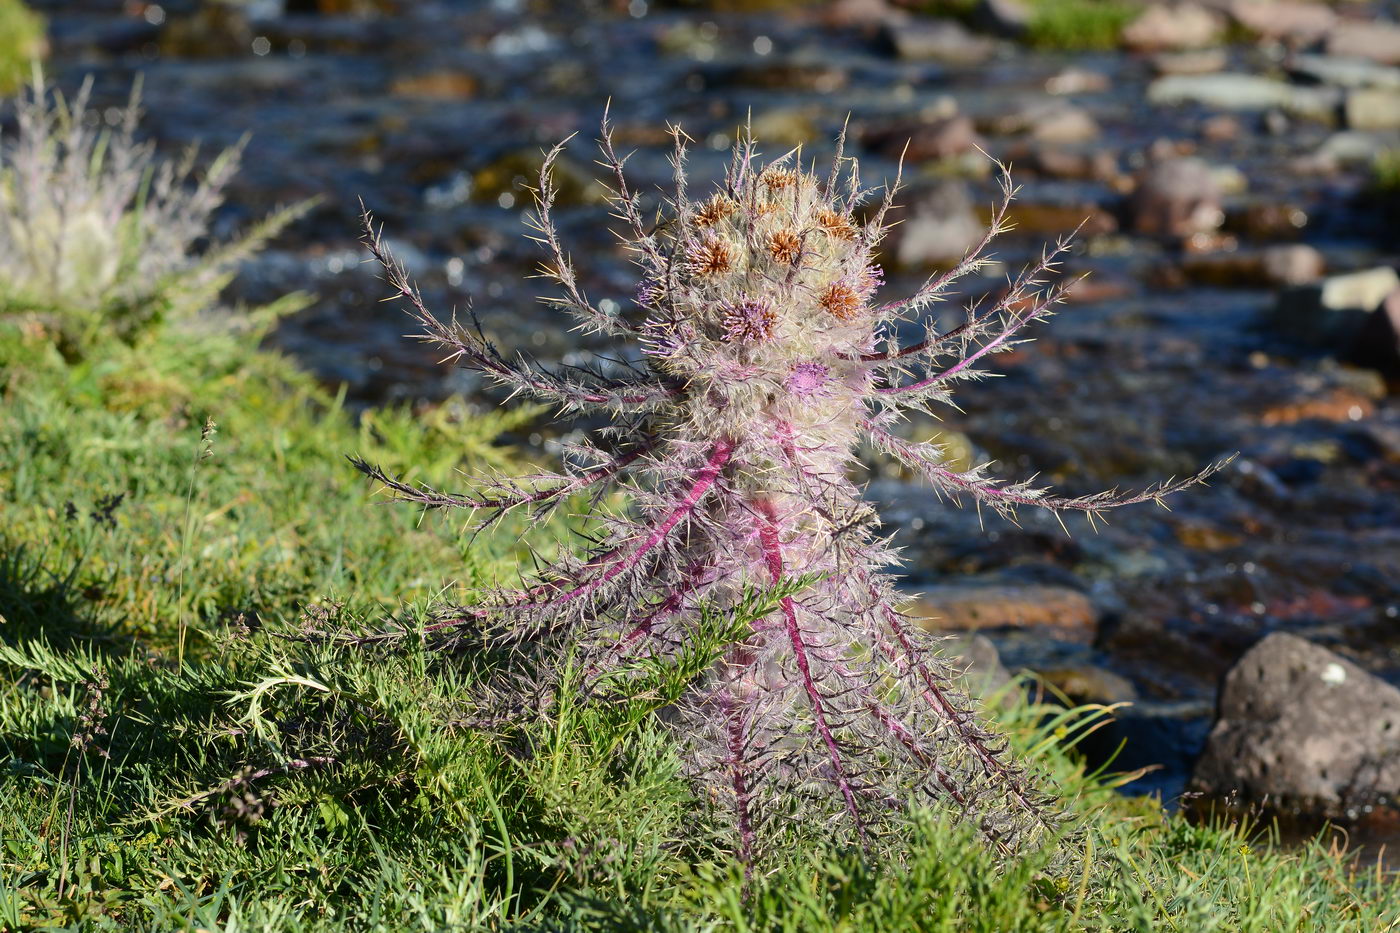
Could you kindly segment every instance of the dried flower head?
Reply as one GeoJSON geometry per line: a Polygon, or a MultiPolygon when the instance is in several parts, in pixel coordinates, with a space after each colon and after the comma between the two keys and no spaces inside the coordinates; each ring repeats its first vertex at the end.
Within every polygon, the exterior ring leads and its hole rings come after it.
{"type": "Polygon", "coordinates": [[[722,194],[716,194],[698,208],[693,216],[693,222],[697,227],[708,228],[713,227],[730,216],[737,210],[738,206],[732,199],[722,194]]]}
{"type": "Polygon", "coordinates": [[[797,185],[801,177],[798,171],[787,167],[779,166],[771,166],[761,174],[761,183],[771,191],[776,191],[789,189],[797,185]]]}
{"type": "Polygon", "coordinates": [[[849,217],[834,210],[824,208],[816,211],[815,216],[817,224],[824,233],[836,239],[850,241],[855,239],[858,235],[857,229],[849,217]]]}
{"type": "MultiPolygon", "coordinates": [[[[537,676],[507,691],[507,705],[547,694],[567,658],[582,658],[589,691],[612,688],[643,659],[676,660],[694,648],[707,607],[737,606],[746,592],[806,577],[820,582],[774,599],[774,607],[698,676],[678,704],[677,733],[702,794],[730,814],[738,855],[751,864],[795,822],[814,822],[867,845],[900,822],[910,800],[942,801],[961,813],[1003,852],[1041,838],[1057,821],[1039,782],[979,717],[932,640],[905,617],[873,511],[850,479],[858,445],[867,440],[925,476],[940,492],[1012,516],[1023,505],[1096,514],[1114,506],[1159,500],[1212,472],[1134,493],[1069,497],[991,476],[986,465],[960,472],[933,445],[905,442],[888,429],[902,410],[942,401],[1061,300],[1063,290],[1045,283],[1067,246],[1063,241],[1015,280],[1005,298],[941,334],[927,311],[951,283],[979,266],[987,241],[1003,228],[1012,191],[1008,182],[985,239],[966,259],[904,299],[870,304],[879,271],[872,261],[897,184],[888,186],[866,224],[830,239],[782,275],[764,274],[773,230],[813,230],[829,215],[845,219],[868,194],[839,145],[831,172],[822,178],[787,161],[760,167],[751,140],[738,143],[721,192],[739,207],[703,232],[688,224],[648,224],[625,175],[605,120],[600,147],[614,178],[615,209],[646,280],[665,283],[666,303],[638,323],[610,313],[585,296],[556,237],[550,169],[562,149],[546,158],[533,222],[561,289],[555,302],[593,332],[668,349],[647,354],[626,377],[505,359],[478,331],[437,320],[371,228],[368,245],[431,339],[442,344],[453,358],[504,385],[571,411],[612,414],[618,423],[556,476],[490,483],[468,494],[449,494],[402,482],[361,461],[360,467],[403,499],[430,508],[463,508],[493,517],[518,506],[542,512],[573,492],[626,488],[634,504],[627,518],[608,517],[607,533],[520,588],[493,592],[476,605],[454,609],[430,631],[479,627],[534,659],[537,676]],[[927,338],[904,344],[897,337],[922,326],[927,338]]],[[[692,216],[684,172],[686,137],[676,131],[674,217],[692,216]]]]}
{"type": "Polygon", "coordinates": [[[782,229],[773,233],[769,236],[768,247],[769,254],[775,262],[787,265],[795,264],[802,252],[802,238],[792,230],[782,229]]]}
{"type": "Polygon", "coordinates": [[[861,312],[864,302],[859,292],[846,282],[838,280],[827,285],[821,292],[818,298],[818,304],[822,310],[839,321],[848,322],[855,320],[861,312]]]}
{"type": "Polygon", "coordinates": [[[702,277],[716,277],[728,274],[734,267],[734,249],[720,236],[708,235],[695,244],[689,255],[689,264],[695,275],[702,277]]]}

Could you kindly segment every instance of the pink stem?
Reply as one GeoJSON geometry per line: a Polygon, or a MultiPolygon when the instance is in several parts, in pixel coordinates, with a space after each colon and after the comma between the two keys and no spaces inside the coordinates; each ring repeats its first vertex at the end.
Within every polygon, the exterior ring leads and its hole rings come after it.
{"type": "MultiPolygon", "coordinates": [[[[823,699],[812,676],[806,646],[798,625],[794,601],[790,596],[779,601],[787,632],[805,690],[811,702],[818,731],[826,747],[843,797],[860,835],[864,836],[864,827],[851,785],[846,773],[839,749],[828,723],[823,699]]],[[[752,503],[759,522],[759,540],[770,575],[775,584],[780,581],[784,567],[776,510],[769,501],[759,499],[752,503]]]]}
{"type": "Polygon", "coordinates": [[[736,445],[728,439],[721,439],[712,447],[707,461],[683,499],[643,541],[641,545],[621,559],[616,558],[626,547],[621,546],[589,562],[584,569],[591,570],[607,565],[604,572],[558,597],[542,603],[517,603],[512,608],[545,608],[563,604],[594,591],[636,564],[664,540],[677,523],[690,514],[717,479],[721,470],[731,457],[736,445]]]}

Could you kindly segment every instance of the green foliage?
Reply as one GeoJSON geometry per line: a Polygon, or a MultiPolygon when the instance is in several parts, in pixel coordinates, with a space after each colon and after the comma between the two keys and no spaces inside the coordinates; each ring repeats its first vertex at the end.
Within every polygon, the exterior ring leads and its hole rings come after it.
{"type": "Polygon", "coordinates": [[[43,56],[46,47],[45,24],[41,17],[34,13],[20,0],[0,0],[0,95],[12,94],[22,85],[34,62],[43,56]]]}
{"type": "Polygon", "coordinates": [[[1122,30],[1141,10],[1141,6],[1128,0],[1034,0],[1031,4],[1031,16],[1026,28],[1025,41],[1034,47],[1070,50],[1114,49],[1118,46],[1122,30]]]}
{"type": "Polygon", "coordinates": [[[504,422],[470,417],[459,402],[427,412],[422,430],[408,411],[380,411],[358,421],[283,358],[249,349],[249,335],[166,334],[65,363],[44,333],[0,325],[0,642],[0,929],[299,931],[451,929],[718,931],[1327,931],[1377,933],[1400,917],[1400,889],[1314,844],[1285,851],[1244,825],[1191,826],[1151,802],[1118,797],[1115,778],[1086,773],[1072,746],[1112,712],[988,700],[1021,755],[1044,764],[1063,790],[1078,830],[1058,848],[1000,861],[967,829],[928,812],[898,845],[867,854],[833,848],[817,824],[794,836],[765,873],[746,879],[703,814],[663,719],[686,684],[777,599],[814,582],[802,578],[744,596],[726,613],[706,608],[693,645],[668,661],[641,661],[580,693],[588,672],[569,667],[526,717],[497,722],[473,699],[513,672],[513,658],[473,650],[446,651],[423,635],[443,595],[510,576],[527,556],[512,519],[467,545],[443,522],[363,505],[368,493],[341,453],[418,466],[423,482],[449,483],[455,470],[519,469],[491,436],[504,422]],[[408,637],[364,646],[346,640],[384,627],[390,614],[408,637]],[[193,632],[184,664],[174,660],[180,625],[193,632]],[[202,441],[206,416],[219,427],[202,441]]]}
{"type": "Polygon", "coordinates": [[[477,544],[471,566],[463,569],[456,538],[411,512],[366,505],[367,486],[344,459],[347,453],[416,465],[423,479],[451,485],[458,468],[470,473],[501,467],[510,454],[492,441],[500,431],[523,424],[521,417],[474,416],[458,401],[427,413],[427,429],[411,430],[408,412],[384,411],[356,423],[337,399],[277,355],[249,350],[257,334],[181,334],[132,346],[110,341],[96,354],[67,365],[45,335],[0,325],[0,458],[11,466],[0,473],[0,544],[10,573],[0,579],[0,593],[28,574],[28,589],[3,608],[11,629],[26,622],[43,627],[52,574],[80,598],[73,610],[87,630],[142,637],[155,647],[167,644],[180,619],[206,628],[234,611],[287,619],[309,601],[341,595],[367,606],[439,594],[451,596],[527,555],[507,532],[477,544]],[[199,460],[201,427],[210,416],[218,424],[210,458],[199,460]],[[107,522],[90,519],[104,498],[124,497],[107,522]]]}
{"type": "Polygon", "coordinates": [[[1393,148],[1379,151],[1373,158],[1371,187],[1379,193],[1390,195],[1400,194],[1400,149],[1393,148]]]}

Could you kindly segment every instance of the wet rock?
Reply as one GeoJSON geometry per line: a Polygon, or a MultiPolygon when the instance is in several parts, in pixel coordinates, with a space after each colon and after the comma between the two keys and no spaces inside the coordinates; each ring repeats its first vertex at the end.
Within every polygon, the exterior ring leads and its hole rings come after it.
{"type": "Polygon", "coordinates": [[[1224,229],[1255,240],[1295,240],[1310,220],[1306,211],[1296,205],[1273,202],[1248,204],[1227,210],[1224,229]]]}
{"type": "Polygon", "coordinates": [[[1304,421],[1325,421],[1344,424],[1363,420],[1375,414],[1376,406],[1372,397],[1363,391],[1347,386],[1334,386],[1315,392],[1304,398],[1286,401],[1263,408],[1257,415],[1258,422],[1267,427],[1295,424],[1304,421]]]}
{"type": "Polygon", "coordinates": [[[1072,641],[1091,641],[1097,624],[1097,613],[1087,596],[1076,590],[1061,586],[1010,584],[951,584],[930,588],[916,603],[916,614],[924,618],[928,627],[938,630],[973,631],[1002,628],[1047,628],[1072,641]]]}
{"type": "Polygon", "coordinates": [[[1259,37],[1301,44],[1313,43],[1327,33],[1337,21],[1336,13],[1324,4],[1291,0],[1231,0],[1226,7],[1228,14],[1236,24],[1259,37]]]}
{"type": "Polygon", "coordinates": [[[1400,291],[1392,291],[1377,310],[1369,315],[1359,331],[1349,354],[1349,359],[1356,364],[1373,368],[1390,380],[1400,380],[1400,291]]]}
{"type": "Polygon", "coordinates": [[[1400,89],[1390,88],[1358,88],[1347,91],[1344,106],[1345,121],[1351,129],[1364,131],[1400,129],[1400,89]]]}
{"type": "Polygon", "coordinates": [[[250,55],[254,35],[246,13],[235,6],[224,4],[211,4],[201,8],[189,16],[171,19],[162,34],[159,46],[162,55],[174,57],[201,58],[219,58],[250,55]]]}
{"type": "Polygon", "coordinates": [[[1008,218],[1021,233],[1043,236],[1055,236],[1078,228],[1082,236],[1089,237],[1115,233],[1119,229],[1116,217],[1094,204],[1081,202],[1073,203],[1018,202],[1012,204],[1008,218]]]}
{"type": "Polygon", "coordinates": [[[1180,158],[1165,161],[1149,167],[1140,180],[1132,200],[1133,225],[1137,232],[1151,236],[1183,238],[1213,231],[1223,223],[1222,193],[1218,182],[1207,163],[1195,158],[1180,158]]]}
{"type": "Polygon", "coordinates": [[[1319,280],[1325,273],[1326,261],[1318,250],[1305,244],[1290,244],[1270,247],[1263,252],[1262,265],[1266,281],[1273,285],[1292,286],[1304,285],[1319,280]]]}
{"type": "Polygon", "coordinates": [[[1029,152],[1030,167],[1037,173],[1049,177],[1078,180],[1094,180],[1112,182],[1120,176],[1117,156],[1112,152],[1104,149],[1080,150],[1070,150],[1056,146],[1039,146],[1029,152]]]}
{"type": "Polygon", "coordinates": [[[1295,74],[1318,82],[1346,88],[1379,87],[1400,88],[1400,68],[1383,65],[1363,59],[1317,55],[1296,55],[1290,61],[1290,71],[1295,74]]]}
{"type": "Polygon", "coordinates": [[[1012,681],[1011,675],[1003,664],[996,646],[985,636],[976,633],[948,635],[939,644],[939,649],[963,674],[970,692],[978,698],[984,698],[999,691],[1012,681]]]}
{"type": "Polygon", "coordinates": [[[1138,694],[1131,681],[1121,675],[1102,667],[1091,665],[1036,670],[1038,678],[1066,696],[1075,704],[1092,703],[1100,704],[1131,703],[1137,699],[1138,694]]]}
{"type": "Polygon", "coordinates": [[[1101,72],[1072,67],[1057,73],[1046,80],[1045,89],[1048,93],[1059,95],[1073,95],[1102,92],[1108,89],[1111,84],[1109,77],[1101,72]]]}
{"type": "Polygon", "coordinates": [[[1240,120],[1231,114],[1218,114],[1205,119],[1201,125],[1200,132],[1203,139],[1218,142],[1231,141],[1239,138],[1243,130],[1240,120]]]}
{"type": "Polygon", "coordinates": [[[909,12],[892,6],[887,0],[836,0],[822,11],[822,20],[827,26],[835,28],[856,28],[871,29],[888,26],[897,26],[906,22],[909,18],[909,12]]]}
{"type": "Polygon", "coordinates": [[[1168,75],[1177,74],[1202,74],[1218,72],[1224,69],[1228,62],[1228,57],[1224,49],[1206,49],[1198,50],[1160,53],[1152,58],[1153,68],[1160,74],[1168,75]]]}
{"type": "Polygon", "coordinates": [[[1010,38],[1018,38],[1024,34],[1031,19],[1031,11],[1022,0],[979,0],[972,14],[972,22],[978,28],[1010,38]]]}
{"type": "Polygon", "coordinates": [[[915,19],[903,23],[886,25],[883,32],[886,42],[898,57],[905,59],[935,61],[951,64],[977,64],[989,58],[995,50],[995,41],[976,36],[957,22],[948,20],[915,19]]]}
{"type": "Polygon", "coordinates": [[[1147,97],[1150,103],[1162,105],[1193,103],[1224,110],[1264,110],[1277,107],[1294,114],[1324,118],[1329,117],[1341,96],[1335,89],[1296,87],[1282,81],[1262,76],[1231,72],[1199,75],[1168,75],[1156,79],[1148,86],[1147,97]]]}
{"type": "Polygon", "coordinates": [[[1391,267],[1378,267],[1347,274],[1332,276],[1314,284],[1286,289],[1280,293],[1273,315],[1273,323],[1281,334],[1309,345],[1327,347],[1344,347],[1353,340],[1370,314],[1394,291],[1400,287],[1400,278],[1391,267]]]}
{"type": "Polygon", "coordinates": [[[738,67],[716,76],[715,84],[730,84],[767,90],[785,90],[805,92],[829,93],[839,90],[847,84],[849,74],[843,67],[826,63],[804,63],[779,61],[767,64],[738,67]]]}
{"type": "Polygon", "coordinates": [[[1347,810],[1379,798],[1400,794],[1400,690],[1373,676],[1346,659],[1296,636],[1275,632],[1250,649],[1227,675],[1220,695],[1219,714],[1193,775],[1193,788],[1217,796],[1238,792],[1255,801],[1263,798],[1325,816],[1344,816],[1347,810]]]}
{"type": "Polygon", "coordinates": [[[1347,21],[1336,25],[1327,35],[1324,45],[1325,52],[1329,55],[1361,58],[1387,65],[1400,65],[1400,24],[1378,21],[1347,21]]]}
{"type": "Polygon", "coordinates": [[[1375,158],[1377,152],[1383,151],[1387,146],[1387,139],[1380,134],[1364,131],[1350,130],[1331,134],[1312,155],[1315,160],[1335,166],[1369,166],[1375,158]]]}
{"type": "Polygon", "coordinates": [[[1254,252],[1240,252],[1192,257],[1182,263],[1182,273],[1189,282],[1218,288],[1252,288],[1305,285],[1321,278],[1325,268],[1325,260],[1317,250],[1304,244],[1274,246],[1254,252]]]}
{"type": "Polygon", "coordinates": [[[1087,142],[1098,137],[1100,133],[1099,124],[1088,111],[1078,107],[1065,105],[1046,108],[1035,114],[1029,122],[1029,133],[1032,139],[1041,142],[1067,144],[1087,142]]]}
{"type": "Polygon", "coordinates": [[[1219,14],[1197,3],[1187,2],[1175,4],[1152,4],[1122,30],[1122,40],[1127,47],[1139,51],[1157,51],[1201,48],[1215,43],[1221,38],[1225,24],[1219,14]]]}
{"type": "Polygon", "coordinates": [[[953,114],[917,124],[901,123],[874,129],[863,134],[863,141],[868,148],[890,158],[902,156],[911,163],[946,160],[973,152],[986,143],[979,135],[971,118],[965,115],[953,114]]]}
{"type": "Polygon", "coordinates": [[[464,72],[449,70],[437,70],[396,78],[391,85],[390,92],[396,96],[440,100],[457,100],[470,99],[476,95],[478,88],[478,82],[475,76],[464,72]]]}
{"type": "Polygon", "coordinates": [[[983,234],[986,226],[978,216],[973,199],[965,184],[955,181],[946,181],[910,194],[903,221],[894,231],[893,253],[896,265],[903,267],[923,267],[959,259],[983,234]]]}
{"type": "MultiPolygon", "coordinates": [[[[524,203],[528,200],[529,190],[538,184],[543,155],[538,149],[505,153],[475,171],[471,183],[471,197],[478,202],[499,202],[507,195],[515,202],[524,203]]],[[[570,160],[560,159],[554,165],[553,178],[557,193],[557,204],[564,207],[603,203],[606,193],[599,182],[570,160]]]]}
{"type": "Polygon", "coordinates": [[[812,111],[807,108],[792,107],[769,110],[754,116],[752,122],[752,131],[756,139],[776,144],[790,147],[811,141],[819,135],[812,111]]]}

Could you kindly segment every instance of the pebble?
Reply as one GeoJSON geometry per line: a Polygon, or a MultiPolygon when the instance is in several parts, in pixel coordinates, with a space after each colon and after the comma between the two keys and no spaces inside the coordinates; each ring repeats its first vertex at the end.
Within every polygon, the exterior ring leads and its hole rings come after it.
{"type": "Polygon", "coordinates": [[[1344,113],[1347,126],[1352,129],[1364,131],[1400,129],[1400,88],[1355,88],[1347,92],[1344,104],[1344,113]]]}
{"type": "Polygon", "coordinates": [[[1223,18],[1213,10],[1194,2],[1185,2],[1171,5],[1152,3],[1135,19],[1126,25],[1121,33],[1124,46],[1137,51],[1152,51],[1194,49],[1212,45],[1221,38],[1225,24],[1223,18]]]}

